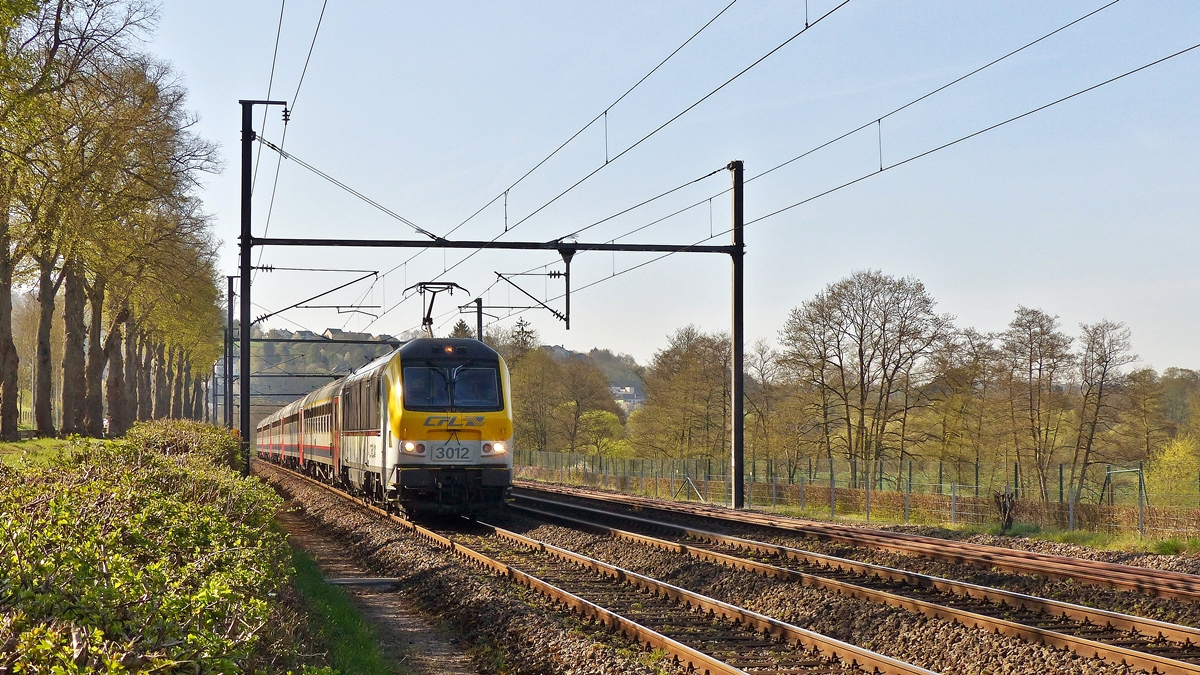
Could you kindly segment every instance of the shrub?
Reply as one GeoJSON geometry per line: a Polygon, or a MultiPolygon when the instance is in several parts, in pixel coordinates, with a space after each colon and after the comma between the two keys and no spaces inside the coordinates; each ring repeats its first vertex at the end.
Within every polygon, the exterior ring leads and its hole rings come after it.
{"type": "Polygon", "coordinates": [[[285,667],[271,633],[278,633],[279,593],[290,581],[292,570],[289,547],[272,522],[282,500],[265,484],[237,476],[226,466],[238,443],[228,432],[198,424],[157,422],[137,425],[124,441],[89,444],[81,442],[47,465],[0,466],[0,662],[4,672],[55,673],[162,671],[222,673],[279,671],[285,667]]]}
{"type": "Polygon", "coordinates": [[[183,420],[156,420],[136,423],[126,434],[125,439],[138,446],[168,456],[192,455],[204,457],[214,464],[240,470],[244,459],[240,455],[240,440],[228,430],[209,424],[183,420]]]}

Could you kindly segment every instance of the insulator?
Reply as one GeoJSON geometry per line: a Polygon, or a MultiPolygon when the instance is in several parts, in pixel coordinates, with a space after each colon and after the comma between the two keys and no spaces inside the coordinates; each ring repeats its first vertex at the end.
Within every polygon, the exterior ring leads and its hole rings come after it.
{"type": "Polygon", "coordinates": [[[291,110],[284,106],[282,113],[282,120],[286,125],[290,120],[291,110]]]}

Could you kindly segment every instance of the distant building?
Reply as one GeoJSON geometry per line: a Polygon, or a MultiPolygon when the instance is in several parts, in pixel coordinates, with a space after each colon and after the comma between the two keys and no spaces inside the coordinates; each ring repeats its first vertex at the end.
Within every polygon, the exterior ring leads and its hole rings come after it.
{"type": "Polygon", "coordinates": [[[327,328],[322,335],[326,338],[330,339],[367,341],[374,340],[374,336],[367,333],[363,333],[351,332],[333,328],[327,328]]]}
{"type": "Polygon", "coordinates": [[[646,398],[633,387],[629,386],[610,386],[610,390],[617,405],[627,414],[642,407],[646,398]]]}

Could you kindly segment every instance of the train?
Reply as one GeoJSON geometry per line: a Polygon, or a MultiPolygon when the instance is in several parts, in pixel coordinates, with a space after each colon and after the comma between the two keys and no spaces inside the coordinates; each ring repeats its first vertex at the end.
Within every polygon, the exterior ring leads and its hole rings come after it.
{"type": "Polygon", "coordinates": [[[472,515],[502,506],[512,483],[513,423],[509,372],[503,357],[478,339],[417,338],[339,380],[315,390],[263,419],[255,429],[256,456],[341,488],[388,508],[416,514],[472,515]]]}

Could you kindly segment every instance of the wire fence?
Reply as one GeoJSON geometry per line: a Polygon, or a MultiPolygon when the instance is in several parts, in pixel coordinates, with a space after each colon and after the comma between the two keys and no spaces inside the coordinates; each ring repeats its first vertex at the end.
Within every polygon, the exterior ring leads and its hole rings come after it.
{"type": "MultiPolygon", "coordinates": [[[[1118,533],[1133,532],[1155,537],[1200,535],[1200,474],[1187,481],[1165,480],[1140,465],[1092,465],[1081,483],[1072,479],[1069,465],[1058,465],[1041,477],[1026,475],[1023,465],[913,459],[882,461],[866,466],[842,459],[814,458],[784,463],[766,459],[747,463],[744,492],[747,507],[818,519],[871,521],[883,524],[940,524],[990,526],[1000,523],[997,496],[1012,494],[1015,522],[1047,528],[1118,533]],[[1147,485],[1170,488],[1153,493],[1147,485]]],[[[626,459],[584,454],[517,450],[513,459],[516,478],[552,483],[588,487],[657,498],[730,505],[731,485],[726,464],[708,459],[626,459]]]]}

